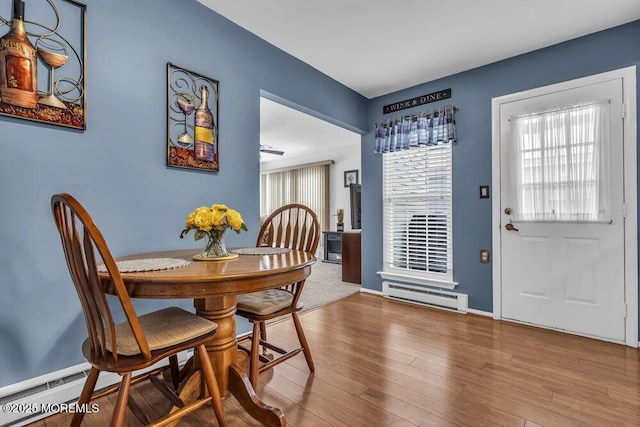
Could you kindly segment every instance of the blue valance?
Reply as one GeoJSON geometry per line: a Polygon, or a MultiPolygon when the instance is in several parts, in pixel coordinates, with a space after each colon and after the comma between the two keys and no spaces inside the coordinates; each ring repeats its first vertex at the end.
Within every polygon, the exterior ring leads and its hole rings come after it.
{"type": "Polygon", "coordinates": [[[453,105],[446,105],[429,112],[420,112],[414,115],[401,116],[375,124],[375,153],[379,154],[414,148],[422,146],[436,145],[457,142],[455,114],[457,107],[453,105]]]}

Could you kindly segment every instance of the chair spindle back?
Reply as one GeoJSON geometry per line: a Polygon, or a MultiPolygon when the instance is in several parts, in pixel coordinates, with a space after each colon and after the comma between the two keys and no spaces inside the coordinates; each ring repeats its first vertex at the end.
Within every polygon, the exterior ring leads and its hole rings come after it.
{"type": "Polygon", "coordinates": [[[263,224],[258,235],[257,246],[265,245],[273,247],[290,248],[288,249],[305,251],[315,255],[320,238],[320,229],[317,215],[309,208],[301,204],[289,204],[279,208],[269,215],[263,224]]]}
{"type": "Polygon", "coordinates": [[[107,352],[111,352],[113,359],[117,364],[117,341],[115,325],[103,285],[99,277],[95,254],[96,249],[112,281],[116,294],[140,349],[141,354],[149,359],[151,355],[147,341],[121,277],[115,261],[102,234],[84,207],[69,194],[57,194],[51,197],[52,212],[59,232],[68,268],[82,306],[91,345],[92,352],[106,359],[107,352]],[[107,336],[112,344],[107,346],[107,336]]]}

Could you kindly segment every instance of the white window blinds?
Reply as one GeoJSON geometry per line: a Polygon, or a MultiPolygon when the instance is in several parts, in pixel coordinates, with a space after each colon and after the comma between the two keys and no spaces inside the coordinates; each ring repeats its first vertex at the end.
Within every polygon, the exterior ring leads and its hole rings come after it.
{"type": "Polygon", "coordinates": [[[384,270],[411,276],[452,281],[452,143],[443,145],[425,146],[410,150],[387,153],[383,156],[383,222],[384,270]]]}

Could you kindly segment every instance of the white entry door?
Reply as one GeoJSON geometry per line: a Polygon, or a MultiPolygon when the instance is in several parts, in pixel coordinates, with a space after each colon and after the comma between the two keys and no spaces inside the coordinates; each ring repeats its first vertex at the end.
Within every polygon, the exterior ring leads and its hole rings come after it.
{"type": "Polygon", "coordinates": [[[500,104],[500,165],[501,313],[504,318],[620,342],[625,342],[625,245],[622,78],[555,91],[500,104]]]}

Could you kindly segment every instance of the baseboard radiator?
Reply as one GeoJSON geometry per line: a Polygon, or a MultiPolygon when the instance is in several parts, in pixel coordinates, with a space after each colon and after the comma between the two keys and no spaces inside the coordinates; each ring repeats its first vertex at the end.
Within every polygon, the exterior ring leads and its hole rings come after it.
{"type": "MultiPolygon", "coordinates": [[[[0,416],[0,427],[14,427],[23,426],[65,410],[67,405],[75,403],[79,397],[90,370],[90,366],[87,362],[75,366],[0,388],[0,416]]],[[[99,390],[108,387],[121,381],[121,376],[114,373],[102,372],[98,380],[95,390],[99,390]]],[[[134,377],[159,368],[167,362],[165,361],[134,373],[134,377]]],[[[179,364],[184,364],[193,351],[185,351],[178,355],[179,364]]]]}
{"type": "Polygon", "coordinates": [[[387,298],[420,305],[437,308],[451,310],[462,313],[467,313],[468,309],[468,295],[410,284],[383,281],[383,296],[387,298]]]}

